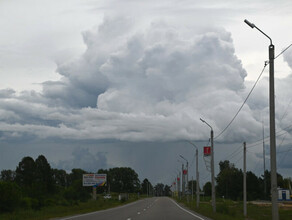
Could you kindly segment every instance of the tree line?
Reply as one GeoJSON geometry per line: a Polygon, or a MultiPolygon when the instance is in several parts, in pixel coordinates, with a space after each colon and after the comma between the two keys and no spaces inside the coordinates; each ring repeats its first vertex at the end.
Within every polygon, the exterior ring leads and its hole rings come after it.
{"type": "MultiPolygon", "coordinates": [[[[19,163],[15,170],[2,170],[0,177],[0,211],[5,212],[10,212],[20,208],[27,209],[39,209],[45,206],[60,205],[71,205],[91,199],[92,187],[83,187],[82,182],[83,174],[90,173],[79,168],[75,168],[69,173],[62,169],[55,169],[51,167],[44,155],[40,155],[35,160],[28,156],[23,158],[19,163]]],[[[160,195],[164,195],[169,194],[169,187],[159,184],[152,186],[148,179],[144,179],[141,184],[136,172],[132,169],[128,167],[116,167],[114,168],[97,170],[97,173],[107,174],[107,185],[102,187],[97,187],[97,193],[111,192],[122,193],[137,193],[150,195],[150,191],[153,194],[159,191],[160,195]]]]}
{"type": "MultiPolygon", "coordinates": [[[[243,196],[243,171],[237,168],[231,163],[227,160],[219,162],[220,171],[216,178],[216,186],[215,188],[216,192],[216,196],[221,197],[228,199],[235,200],[242,200],[243,196]]],[[[258,177],[251,171],[246,172],[247,194],[247,200],[255,200],[259,199],[264,200],[270,200],[271,185],[270,178],[271,180],[271,175],[270,171],[266,170],[262,176],[258,177]]],[[[292,184],[291,178],[285,178],[280,174],[277,173],[277,179],[278,187],[283,188],[289,189],[292,184]]],[[[203,188],[204,194],[211,197],[211,182],[207,182],[203,188]]]]}

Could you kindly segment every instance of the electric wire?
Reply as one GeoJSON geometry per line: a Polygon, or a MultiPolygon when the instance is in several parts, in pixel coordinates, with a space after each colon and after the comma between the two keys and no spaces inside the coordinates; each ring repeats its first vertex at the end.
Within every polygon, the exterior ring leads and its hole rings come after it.
{"type": "MultiPolygon", "coordinates": [[[[249,97],[254,89],[260,78],[266,67],[269,63],[269,61],[266,61],[264,65],[264,67],[256,81],[253,86],[251,90],[241,106],[235,115],[232,119],[227,125],[214,139],[216,139],[224,133],[227,129],[233,122],[243,107],[249,97]]],[[[284,53],[287,49],[288,50],[292,45],[291,43],[289,46],[285,48],[282,52],[275,57],[274,60],[284,53]]]]}
{"type": "Polygon", "coordinates": [[[289,45],[289,46],[284,49],[281,53],[277,55],[274,59],[276,59],[281,55],[292,46],[292,44],[289,45]]]}
{"type": "MultiPolygon", "coordinates": [[[[276,135],[276,137],[282,136],[283,135],[287,133],[289,131],[286,131],[290,128],[292,128],[292,125],[290,125],[277,132],[275,133],[279,135],[276,135]],[[280,132],[284,132],[283,134],[279,134],[280,132]]],[[[251,143],[247,144],[247,148],[255,147],[256,146],[262,144],[262,139],[263,141],[262,137],[261,139],[259,139],[251,143]],[[260,143],[256,143],[260,141],[261,141],[260,143]]],[[[265,140],[269,140],[270,138],[270,136],[266,136],[264,139],[265,140]]]]}
{"type": "Polygon", "coordinates": [[[264,66],[260,74],[257,79],[252,88],[248,94],[246,98],[241,106],[238,110],[237,112],[232,119],[227,125],[214,139],[216,139],[223,134],[232,123],[235,119],[245,104],[249,97],[253,91],[258,82],[264,71],[267,65],[267,62],[265,62],[264,66]]]}

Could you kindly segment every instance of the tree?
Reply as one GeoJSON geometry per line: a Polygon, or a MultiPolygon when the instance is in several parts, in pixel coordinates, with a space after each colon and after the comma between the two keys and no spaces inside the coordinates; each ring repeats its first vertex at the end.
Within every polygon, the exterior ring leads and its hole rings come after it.
{"type": "Polygon", "coordinates": [[[15,180],[16,173],[14,172],[16,171],[8,170],[2,170],[1,173],[1,180],[4,181],[11,182],[15,180]]]}
{"type": "MultiPolygon", "coordinates": [[[[188,188],[190,191],[190,193],[193,188],[193,194],[196,194],[196,180],[190,180],[188,183],[188,188]]],[[[200,192],[200,187],[199,190],[200,192]]]]}
{"type": "Polygon", "coordinates": [[[0,182],[0,210],[1,212],[12,211],[18,208],[20,201],[21,195],[21,191],[19,187],[16,183],[10,182],[0,182]]]}
{"type": "Polygon", "coordinates": [[[68,180],[68,184],[70,185],[76,181],[77,180],[82,180],[83,178],[83,174],[86,174],[87,172],[79,168],[78,169],[76,168],[74,169],[72,169],[70,174],[69,175],[68,180]]]}
{"type": "MultiPolygon", "coordinates": [[[[271,191],[271,172],[267,170],[264,173],[262,182],[266,181],[266,193],[264,194],[264,198],[267,199],[269,199],[271,195],[270,193],[271,191]]],[[[282,188],[284,187],[284,183],[282,175],[281,175],[277,173],[277,183],[278,187],[282,188]]],[[[262,184],[263,186],[263,183],[262,184]]]]}
{"type": "Polygon", "coordinates": [[[154,188],[155,192],[155,195],[158,196],[164,196],[165,195],[164,188],[164,184],[160,183],[159,183],[157,184],[156,184],[154,188]]]}
{"type": "Polygon", "coordinates": [[[229,198],[234,200],[241,199],[243,194],[243,175],[242,171],[234,167],[234,164],[230,164],[229,161],[223,161],[225,162],[220,161],[219,165],[220,167],[220,171],[216,178],[217,184],[216,188],[217,194],[219,197],[224,196],[225,198],[229,198]]]}
{"type": "Polygon", "coordinates": [[[164,196],[170,196],[171,195],[171,191],[170,187],[171,186],[165,185],[163,190],[164,194],[164,196]]]}
{"type": "Polygon", "coordinates": [[[53,174],[51,169],[50,165],[47,160],[43,155],[41,155],[35,160],[36,168],[36,177],[35,181],[36,181],[38,186],[40,189],[42,194],[48,193],[52,193],[54,190],[53,174]]]}
{"type": "Polygon", "coordinates": [[[111,191],[118,192],[127,192],[129,193],[138,192],[140,188],[140,181],[138,178],[138,174],[132,169],[128,167],[121,167],[119,168],[112,168],[107,171],[105,170],[99,170],[98,173],[106,173],[107,175],[107,184],[110,184],[111,191]]]}
{"type": "Polygon", "coordinates": [[[30,157],[24,157],[17,167],[15,172],[16,172],[15,180],[18,185],[22,188],[25,194],[31,197],[35,197],[39,194],[38,193],[35,189],[36,183],[35,184],[36,174],[36,165],[34,160],[30,157]]]}
{"type": "Polygon", "coordinates": [[[152,185],[147,178],[145,178],[142,183],[141,186],[141,190],[142,194],[148,194],[146,193],[150,194],[150,192],[149,192],[153,187],[152,185]]]}
{"type": "Polygon", "coordinates": [[[246,174],[247,192],[247,200],[255,200],[261,198],[261,197],[263,193],[263,188],[261,186],[260,179],[253,173],[249,171],[246,174]]]}
{"type": "Polygon", "coordinates": [[[212,186],[211,182],[209,182],[205,183],[205,185],[203,187],[204,195],[209,196],[211,196],[212,186]]]}
{"type": "Polygon", "coordinates": [[[59,169],[61,170],[57,169],[52,169],[52,176],[54,183],[58,186],[63,187],[67,187],[68,185],[68,175],[65,170],[59,169]]]}

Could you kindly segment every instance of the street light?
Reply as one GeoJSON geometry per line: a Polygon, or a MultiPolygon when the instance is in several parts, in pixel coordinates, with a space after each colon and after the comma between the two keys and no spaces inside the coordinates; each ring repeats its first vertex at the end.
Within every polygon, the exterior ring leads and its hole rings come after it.
{"type": "Polygon", "coordinates": [[[199,193],[199,179],[198,164],[198,150],[197,146],[193,143],[189,141],[187,142],[189,143],[195,147],[196,149],[196,205],[198,209],[199,207],[200,196],[199,193]]]}
{"type": "Polygon", "coordinates": [[[187,188],[186,186],[188,192],[188,190],[188,160],[186,159],[181,155],[180,156],[181,158],[185,160],[187,164],[186,163],[187,175],[187,182],[186,180],[187,184],[187,186],[186,184],[187,188]]]}
{"type": "Polygon", "coordinates": [[[276,156],[276,148],[275,127],[275,101],[274,80],[274,54],[275,48],[273,44],[272,43],[272,39],[254,24],[245,19],[244,22],[252,28],[255,28],[268,38],[270,40],[269,51],[269,85],[270,89],[269,93],[270,111],[270,154],[271,176],[271,183],[272,205],[272,219],[274,220],[278,220],[279,218],[277,199],[278,198],[277,191],[277,177],[276,156]]]}
{"type": "Polygon", "coordinates": [[[182,172],[181,176],[182,190],[182,195],[183,197],[185,192],[185,188],[184,177],[183,179],[184,175],[183,173],[184,169],[184,163],[182,161],[178,160],[177,161],[181,163],[182,163],[182,172]]]}
{"type": "Polygon", "coordinates": [[[211,128],[211,175],[212,191],[212,202],[213,212],[216,212],[216,206],[215,189],[215,185],[214,168],[214,149],[213,138],[214,134],[213,133],[213,129],[206,121],[201,118],[200,119],[201,121],[211,128]]]}

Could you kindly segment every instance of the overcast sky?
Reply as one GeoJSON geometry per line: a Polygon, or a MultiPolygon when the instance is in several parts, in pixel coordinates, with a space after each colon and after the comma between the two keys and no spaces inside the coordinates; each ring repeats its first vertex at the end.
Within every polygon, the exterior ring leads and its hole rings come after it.
{"type": "MultiPolygon", "coordinates": [[[[199,1],[189,0],[156,1],[112,0],[41,0],[2,0],[0,4],[0,24],[1,28],[0,49],[0,151],[0,169],[14,169],[23,156],[45,155],[52,166],[69,171],[78,167],[90,171],[118,166],[129,166],[136,170],[141,180],[148,177],[153,183],[162,182],[169,185],[180,167],[179,154],[183,155],[191,164],[190,175],[194,175],[194,148],[184,140],[191,140],[199,146],[201,184],[209,180],[210,176],[205,166],[202,154],[202,147],[208,144],[210,129],[198,119],[203,117],[213,128],[216,136],[226,127],[243,102],[268,59],[269,40],[258,31],[247,26],[243,21],[247,19],[254,23],[272,38],[276,49],[276,55],[292,43],[292,3],[288,0],[271,1],[263,0],[250,1],[218,0],[199,1]]],[[[242,142],[246,141],[248,148],[248,169],[259,175],[263,172],[262,136],[264,127],[265,136],[269,136],[268,66],[246,104],[230,127],[219,137],[215,139],[215,163],[217,172],[219,161],[227,159],[242,168],[242,142]]],[[[278,172],[285,176],[292,176],[292,140],[291,89],[292,47],[275,60],[276,94],[276,115],[278,172]]],[[[269,168],[269,138],[265,139],[267,168],[269,168]]]]}

